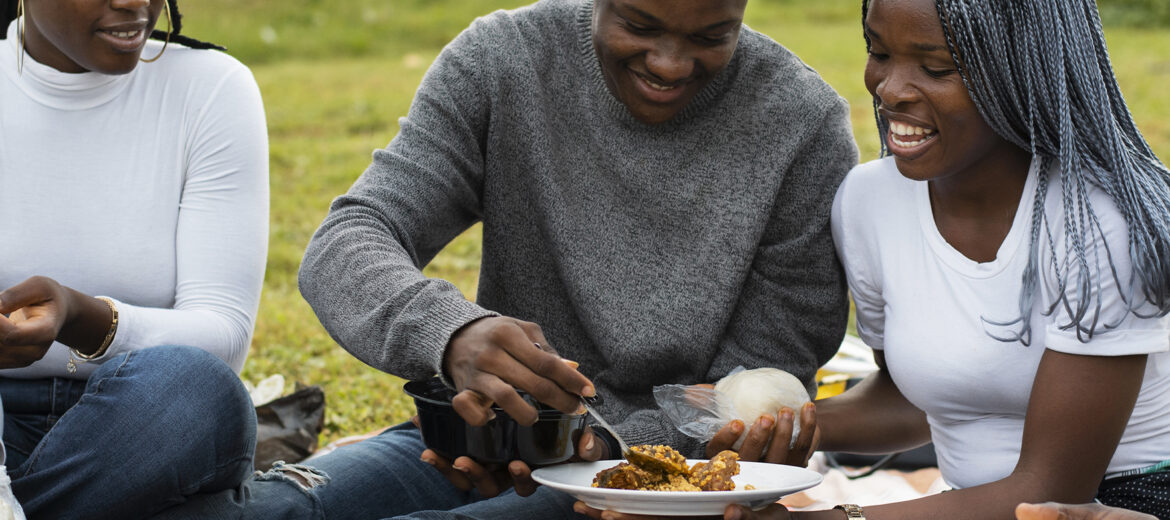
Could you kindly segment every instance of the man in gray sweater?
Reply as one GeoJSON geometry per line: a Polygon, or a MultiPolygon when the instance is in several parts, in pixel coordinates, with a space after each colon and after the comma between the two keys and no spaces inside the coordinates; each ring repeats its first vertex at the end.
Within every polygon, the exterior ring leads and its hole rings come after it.
{"type": "MultiPolygon", "coordinates": [[[[457,390],[456,407],[468,423],[483,424],[493,402],[523,423],[535,421],[535,411],[514,392],[514,386],[567,413],[578,409],[577,395],[601,395],[600,411],[629,444],[669,444],[685,454],[699,457],[704,447],[675,429],[656,406],[651,391],[656,384],[712,383],[738,366],[785,368],[813,389],[815,371],[834,354],[844,333],[847,305],[843,275],[833,250],[828,217],[835,189],[857,159],[845,102],[810,68],[770,38],[741,26],[746,0],[543,0],[530,6],[479,18],[443,50],[426,75],[398,134],[344,196],[338,197],[307,249],[300,273],[300,289],[332,336],[349,352],[375,368],[413,381],[439,375],[457,390]],[[420,271],[449,241],[477,222],[483,222],[483,251],[477,302],[468,301],[450,282],[425,277],[420,271]],[[557,357],[579,362],[577,371],[557,357]]],[[[551,518],[573,515],[571,498],[544,487],[527,499],[510,490],[492,499],[456,487],[420,458],[424,448],[418,430],[404,424],[372,439],[339,450],[312,463],[332,481],[309,494],[330,517],[386,517],[423,510],[458,510],[462,518],[551,518]]],[[[584,438],[580,448],[586,458],[620,456],[608,435],[584,438]]],[[[459,475],[428,451],[428,462],[442,465],[457,483],[459,475]]]]}

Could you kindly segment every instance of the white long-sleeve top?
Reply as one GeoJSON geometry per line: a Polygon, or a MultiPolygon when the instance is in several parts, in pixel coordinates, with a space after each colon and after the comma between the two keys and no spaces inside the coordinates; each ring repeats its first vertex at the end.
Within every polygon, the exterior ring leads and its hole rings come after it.
{"type": "MultiPolygon", "coordinates": [[[[18,49],[14,22],[0,45],[0,290],[41,274],[89,295],[112,297],[119,312],[119,328],[107,354],[69,374],[67,347],[55,343],[44,358],[26,368],[0,370],[2,378],[88,377],[100,362],[122,352],[162,345],[186,345],[209,351],[239,371],[246,358],[259,302],[267,253],[268,155],[265,118],[258,86],[248,68],[224,53],[169,45],[159,62],[141,64],[128,74],[114,76],[95,73],[67,74],[43,65],[25,54],[22,75],[17,72],[18,49]]],[[[152,41],[142,55],[154,56],[162,45],[152,41]]]]}

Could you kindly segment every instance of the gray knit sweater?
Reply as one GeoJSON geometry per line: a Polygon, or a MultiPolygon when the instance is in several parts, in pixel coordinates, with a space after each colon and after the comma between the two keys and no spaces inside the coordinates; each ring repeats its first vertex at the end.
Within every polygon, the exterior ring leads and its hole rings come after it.
{"type": "Polygon", "coordinates": [[[579,0],[546,0],[521,9],[497,12],[477,20],[445,48],[427,73],[398,134],[344,196],[338,197],[309,245],[300,273],[300,289],[332,336],[353,355],[376,368],[412,380],[438,373],[443,351],[452,333],[472,320],[497,313],[538,323],[560,355],[580,362],[579,370],[594,381],[603,400],[601,411],[630,444],[666,443],[694,456],[702,448],[667,422],[652,400],[651,388],[658,384],[714,382],[738,365],[783,367],[811,385],[816,369],[834,353],[844,333],[847,305],[843,275],[830,238],[829,211],[836,188],[857,159],[845,102],[812,70],[768,37],[744,28],[731,64],[672,121],[652,127],[636,121],[606,88],[590,37],[591,2],[579,0]],[[479,220],[485,225],[478,302],[468,302],[450,282],[423,277],[421,270],[450,240],[479,220]]]}

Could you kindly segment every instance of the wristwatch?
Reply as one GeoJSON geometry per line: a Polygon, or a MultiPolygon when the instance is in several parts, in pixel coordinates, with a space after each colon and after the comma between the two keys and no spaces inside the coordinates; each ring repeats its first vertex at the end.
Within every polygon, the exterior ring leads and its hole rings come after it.
{"type": "Polygon", "coordinates": [[[843,510],[846,514],[846,518],[852,520],[856,519],[859,520],[865,520],[863,509],[859,506],[855,504],[839,504],[832,509],[843,510]]]}

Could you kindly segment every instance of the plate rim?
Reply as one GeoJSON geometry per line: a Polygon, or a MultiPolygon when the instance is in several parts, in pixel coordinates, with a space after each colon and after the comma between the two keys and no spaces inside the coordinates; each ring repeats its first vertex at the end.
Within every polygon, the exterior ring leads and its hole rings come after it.
{"type": "MultiPolygon", "coordinates": [[[[566,483],[562,480],[552,480],[547,477],[548,473],[566,471],[566,467],[596,467],[598,472],[621,462],[622,458],[609,460],[581,461],[538,468],[532,474],[532,478],[540,484],[554,488],[558,491],[569,494],[587,504],[604,501],[609,502],[633,499],[636,502],[652,502],[666,500],[691,504],[698,502],[722,502],[720,513],[727,503],[746,504],[771,497],[777,500],[790,494],[799,492],[823,483],[826,476],[805,467],[747,461],[739,461],[739,464],[751,467],[785,467],[785,471],[792,471],[805,474],[807,479],[795,485],[787,487],[767,487],[747,490],[687,492],[670,491],[615,490],[607,487],[597,487],[566,483]],[[590,499],[586,499],[583,495],[589,495],[590,499]]],[[[617,512],[646,514],[645,509],[641,508],[637,511],[623,511],[620,505],[609,504],[605,506],[617,512]]],[[[709,459],[687,459],[688,466],[709,459]]],[[[693,512],[694,515],[714,514],[709,512],[693,512]]],[[[681,513],[672,511],[664,514],[680,515],[681,513]]]]}

